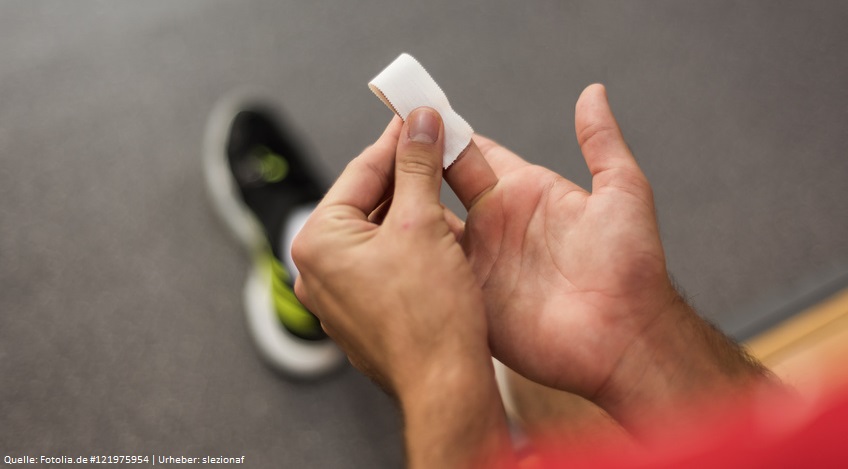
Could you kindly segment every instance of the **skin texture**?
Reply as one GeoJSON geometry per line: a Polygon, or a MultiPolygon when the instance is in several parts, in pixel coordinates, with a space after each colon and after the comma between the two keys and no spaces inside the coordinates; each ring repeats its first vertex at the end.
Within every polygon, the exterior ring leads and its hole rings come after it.
{"type": "Polygon", "coordinates": [[[529,163],[489,139],[477,136],[465,155],[446,172],[445,178],[469,210],[461,242],[484,293],[492,353],[516,372],[546,386],[575,393],[597,403],[636,434],[644,434],[701,395],[733,389],[763,376],[763,370],[723,335],[700,319],[678,294],[669,279],[657,225],[652,190],[624,140],[601,85],[592,85],[581,94],[575,109],[576,137],[592,177],[592,191],[587,191],[550,170],[529,163]]]}
{"type": "Polygon", "coordinates": [[[530,164],[494,142],[479,136],[443,176],[469,211],[465,224],[439,204],[443,131],[436,111],[424,108],[412,112],[405,125],[395,118],[378,141],[350,163],[293,242],[292,255],[301,273],[294,288],[299,299],[318,316],[328,334],[344,349],[353,364],[398,398],[405,417],[407,453],[410,467],[509,466],[508,437],[491,363],[491,354],[525,377],[552,388],[569,391],[594,402],[639,439],[651,442],[657,430],[681,422],[698,422],[710,412],[689,410],[709,397],[736,395],[767,379],[764,370],[723,335],[699,318],[670,283],[659,235],[651,188],[622,137],[601,85],[592,85],[582,93],[575,110],[577,139],[593,178],[591,193],[546,168],[530,164]]]}
{"type": "MultiPolygon", "coordinates": [[[[612,373],[620,356],[631,346],[633,336],[650,327],[673,300],[675,294],[668,281],[663,251],[659,238],[650,186],[629,152],[603,98],[603,89],[590,88],[577,105],[578,140],[594,177],[592,194],[548,169],[528,163],[490,140],[477,138],[479,150],[493,170],[489,180],[493,185],[468,206],[468,218],[462,244],[485,293],[492,343],[496,355],[508,365],[537,382],[586,396],[596,396],[612,373]]],[[[452,186],[464,185],[462,166],[450,169],[448,180],[452,186]]],[[[473,147],[465,158],[479,158],[473,147]]]]}
{"type": "Polygon", "coordinates": [[[495,449],[508,447],[508,437],[487,342],[487,326],[482,292],[453,230],[461,227],[461,222],[445,212],[439,201],[442,167],[443,129],[437,112],[423,108],[412,114],[402,128],[399,118],[393,121],[378,141],[353,160],[314,212],[292,245],[292,254],[301,274],[294,288],[302,302],[321,319],[324,328],[349,356],[351,363],[397,397],[404,412],[408,458],[410,467],[460,467],[481,461],[485,454],[494,459],[484,464],[491,467],[495,461],[509,461],[495,454],[495,449]],[[432,143],[427,136],[428,130],[434,134],[432,143]]]}

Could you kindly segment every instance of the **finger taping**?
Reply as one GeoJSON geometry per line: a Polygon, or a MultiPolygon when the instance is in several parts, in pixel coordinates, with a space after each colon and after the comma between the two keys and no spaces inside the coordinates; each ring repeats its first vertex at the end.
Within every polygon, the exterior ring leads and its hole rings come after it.
{"type": "Polygon", "coordinates": [[[403,53],[371,81],[368,86],[378,98],[405,121],[413,110],[420,107],[429,107],[434,109],[441,115],[444,125],[445,140],[442,166],[447,169],[470,143],[473,129],[463,118],[452,109],[446,95],[420,63],[409,54],[403,53]]]}

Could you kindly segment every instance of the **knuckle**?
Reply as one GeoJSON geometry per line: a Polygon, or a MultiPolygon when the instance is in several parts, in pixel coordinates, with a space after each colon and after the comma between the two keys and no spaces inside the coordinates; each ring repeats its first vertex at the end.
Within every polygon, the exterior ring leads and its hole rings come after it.
{"type": "Polygon", "coordinates": [[[379,178],[382,184],[387,185],[390,175],[386,172],[387,170],[380,167],[368,158],[364,157],[365,153],[364,153],[352,159],[346,166],[345,172],[355,174],[370,173],[379,178]]]}
{"type": "Polygon", "coordinates": [[[654,195],[652,186],[641,171],[634,171],[621,169],[617,171],[609,170],[606,175],[609,179],[606,184],[645,202],[648,206],[653,207],[654,203],[654,195]]]}
{"type": "Polygon", "coordinates": [[[308,301],[308,293],[304,284],[302,277],[298,277],[295,281],[294,288],[294,292],[296,297],[305,305],[308,301]]]}
{"type": "Polygon", "coordinates": [[[441,167],[441,161],[433,154],[423,149],[411,149],[398,155],[397,166],[397,170],[403,173],[427,177],[433,177],[437,176],[441,167]]]}
{"type": "Polygon", "coordinates": [[[642,193],[650,187],[645,177],[639,171],[635,171],[629,168],[613,168],[608,170],[603,174],[608,180],[607,184],[611,185],[615,187],[636,193],[642,193]]]}
{"type": "Polygon", "coordinates": [[[359,155],[350,160],[347,164],[345,168],[345,172],[351,172],[351,171],[355,172],[361,169],[367,169],[367,164],[363,160],[362,155],[359,155]]]}
{"type": "Polygon", "coordinates": [[[291,246],[291,253],[292,259],[299,269],[301,269],[312,260],[313,254],[315,250],[310,242],[308,237],[304,235],[304,229],[293,239],[291,246]]]}
{"type": "Polygon", "coordinates": [[[601,145],[614,139],[617,138],[618,129],[611,125],[597,122],[595,123],[590,123],[581,129],[577,136],[579,146],[582,147],[592,144],[597,144],[601,145]]]}

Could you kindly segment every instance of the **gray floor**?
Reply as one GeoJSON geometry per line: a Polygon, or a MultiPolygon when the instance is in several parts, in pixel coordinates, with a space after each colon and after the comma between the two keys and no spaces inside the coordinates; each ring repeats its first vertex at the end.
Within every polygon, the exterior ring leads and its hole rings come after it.
{"type": "Polygon", "coordinates": [[[670,268],[703,314],[738,334],[772,304],[847,271],[848,263],[848,5],[845,1],[647,2],[549,1],[220,2],[200,0],[175,2],[5,2],[0,5],[0,423],[0,451],[5,455],[152,454],[246,456],[251,467],[398,467],[402,460],[398,418],[389,400],[351,369],[318,384],[291,383],[272,374],[256,360],[241,317],[240,291],[249,262],[216,220],[205,199],[198,163],[204,119],[218,96],[238,85],[260,85],[281,99],[331,176],[379,134],[390,113],[369,93],[365,83],[402,50],[417,56],[446,90],[455,108],[479,131],[585,185],[590,181],[573,138],[573,103],[584,85],[604,81],[625,133],[654,186],[670,268]]]}

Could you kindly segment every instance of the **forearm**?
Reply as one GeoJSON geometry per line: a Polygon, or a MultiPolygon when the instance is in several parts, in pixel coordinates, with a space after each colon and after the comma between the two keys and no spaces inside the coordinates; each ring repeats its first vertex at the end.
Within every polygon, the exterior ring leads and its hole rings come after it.
{"type": "Polygon", "coordinates": [[[743,404],[765,388],[781,386],[767,369],[720,331],[702,319],[682,298],[678,298],[655,326],[634,341],[622,358],[608,384],[595,399],[597,403],[638,437],[646,441],[661,437],[671,429],[684,429],[690,424],[705,425],[709,419],[721,418],[721,410],[732,404],[743,404]]]}
{"type": "Polygon", "coordinates": [[[504,412],[494,377],[491,359],[472,361],[465,357],[455,357],[455,359],[428,373],[413,387],[406,388],[399,396],[404,416],[408,467],[413,468],[450,468],[483,467],[490,468],[513,467],[512,454],[504,412]]]}

